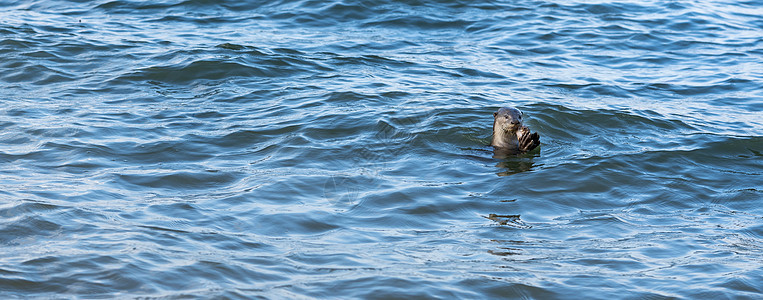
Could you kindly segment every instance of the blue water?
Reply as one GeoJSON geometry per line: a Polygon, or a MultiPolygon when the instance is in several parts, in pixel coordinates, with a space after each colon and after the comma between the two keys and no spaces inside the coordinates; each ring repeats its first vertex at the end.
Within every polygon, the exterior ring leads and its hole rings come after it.
{"type": "Polygon", "coordinates": [[[105,1],[1,1],[0,8],[0,294],[4,298],[380,298],[429,298],[714,299],[763,297],[763,5],[758,1],[500,1],[475,4],[470,1],[105,1]],[[540,150],[497,160],[489,146],[493,112],[503,105],[523,109],[527,126],[541,135],[540,150]]]}

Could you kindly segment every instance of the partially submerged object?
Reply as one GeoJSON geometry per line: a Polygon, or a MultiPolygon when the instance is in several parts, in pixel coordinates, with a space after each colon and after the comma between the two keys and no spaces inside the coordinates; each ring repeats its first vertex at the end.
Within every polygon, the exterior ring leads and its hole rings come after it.
{"type": "Polygon", "coordinates": [[[495,147],[496,153],[500,152],[503,154],[520,154],[528,152],[534,149],[540,145],[539,137],[538,133],[531,133],[530,129],[523,125],[522,114],[520,110],[510,107],[503,107],[494,113],[493,134],[491,142],[491,146],[495,147]]]}

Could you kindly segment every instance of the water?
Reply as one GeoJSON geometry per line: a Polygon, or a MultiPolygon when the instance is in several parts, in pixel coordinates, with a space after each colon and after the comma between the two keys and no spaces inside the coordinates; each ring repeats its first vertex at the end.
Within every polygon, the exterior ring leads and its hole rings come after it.
{"type": "Polygon", "coordinates": [[[5,1],[0,4],[0,248],[0,293],[5,298],[217,298],[688,298],[759,298],[763,292],[763,67],[763,4],[756,1],[499,1],[475,5],[468,1],[262,1],[111,1],[5,1]],[[488,146],[493,111],[508,104],[524,110],[527,126],[541,134],[541,150],[525,155],[496,160],[488,146]]]}

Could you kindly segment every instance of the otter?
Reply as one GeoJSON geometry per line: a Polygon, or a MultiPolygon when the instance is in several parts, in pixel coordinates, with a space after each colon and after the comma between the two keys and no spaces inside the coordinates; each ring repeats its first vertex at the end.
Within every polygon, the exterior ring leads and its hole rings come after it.
{"type": "Polygon", "coordinates": [[[515,108],[507,107],[503,107],[494,113],[493,134],[491,144],[495,149],[497,153],[500,152],[503,154],[521,154],[532,150],[540,145],[538,133],[531,133],[529,129],[523,125],[522,112],[515,108]]]}

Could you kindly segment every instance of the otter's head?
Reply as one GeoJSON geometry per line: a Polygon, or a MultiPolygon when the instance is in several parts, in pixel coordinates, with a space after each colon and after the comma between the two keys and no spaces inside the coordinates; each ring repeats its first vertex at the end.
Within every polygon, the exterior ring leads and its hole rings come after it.
{"type": "Polygon", "coordinates": [[[513,132],[517,130],[522,127],[522,112],[516,108],[502,107],[498,111],[494,113],[494,129],[500,128],[501,130],[509,132],[513,132]]]}

